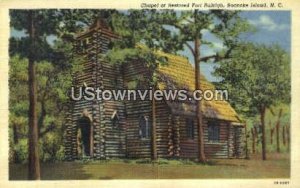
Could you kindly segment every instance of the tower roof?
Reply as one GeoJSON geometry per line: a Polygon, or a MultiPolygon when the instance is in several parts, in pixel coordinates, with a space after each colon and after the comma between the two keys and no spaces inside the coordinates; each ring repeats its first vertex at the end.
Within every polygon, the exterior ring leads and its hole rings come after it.
{"type": "Polygon", "coordinates": [[[109,26],[108,25],[105,19],[98,17],[84,32],[79,33],[76,37],[76,39],[79,39],[84,38],[90,35],[96,31],[100,31],[105,34],[111,37],[112,38],[119,38],[119,36],[113,33],[113,32],[109,26]]]}

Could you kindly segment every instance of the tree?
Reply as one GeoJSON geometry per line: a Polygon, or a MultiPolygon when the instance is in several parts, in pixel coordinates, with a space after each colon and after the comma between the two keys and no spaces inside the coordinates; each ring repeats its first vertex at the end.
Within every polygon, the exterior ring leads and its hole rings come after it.
{"type": "Polygon", "coordinates": [[[276,149],[279,154],[280,151],[280,138],[279,133],[280,135],[279,131],[280,133],[280,122],[282,114],[282,109],[280,109],[279,112],[278,116],[278,120],[277,120],[275,129],[276,131],[276,149]]]}
{"type": "MultiPolygon", "coordinates": [[[[69,89],[72,85],[72,74],[81,70],[81,62],[76,57],[76,62],[71,59],[69,61],[72,66],[68,68],[64,68],[57,66],[53,63],[45,61],[37,62],[36,66],[37,88],[37,103],[38,125],[38,130],[40,154],[40,160],[51,160],[53,161],[57,159],[55,154],[63,147],[64,122],[66,118],[66,113],[70,106],[68,93],[69,89]],[[50,149],[44,149],[53,145],[52,141],[60,141],[60,144],[56,144],[55,150],[52,149],[51,157],[48,157],[50,149]],[[52,138],[56,138],[56,140],[50,139],[52,138]]],[[[11,142],[10,150],[12,151],[10,160],[13,162],[25,162],[24,158],[19,155],[23,156],[21,149],[26,149],[19,146],[26,142],[27,144],[27,136],[28,130],[26,126],[28,123],[28,117],[27,113],[29,105],[28,100],[28,90],[27,86],[28,80],[27,72],[28,66],[28,60],[17,55],[10,57],[9,65],[10,63],[9,81],[10,99],[9,97],[10,115],[9,122],[11,134],[10,140],[11,142]]],[[[62,48],[66,53],[68,50],[68,46],[65,42],[61,44],[55,44],[55,48],[62,48]]]]}
{"type": "Polygon", "coordinates": [[[10,64],[9,75],[9,89],[10,93],[9,102],[9,129],[11,134],[9,138],[10,138],[10,151],[11,155],[10,157],[10,161],[15,162],[21,162],[24,157],[20,155],[20,152],[15,150],[22,148],[18,146],[22,144],[22,139],[26,136],[27,130],[24,126],[28,124],[28,83],[27,85],[28,80],[28,76],[27,72],[28,66],[28,62],[23,59],[21,60],[18,56],[10,57],[9,66],[10,64]]]}
{"type": "Polygon", "coordinates": [[[28,121],[29,128],[28,133],[28,178],[32,180],[40,179],[40,169],[38,147],[39,126],[37,125],[43,123],[43,118],[46,114],[45,109],[45,104],[43,100],[40,121],[38,121],[37,109],[38,91],[36,80],[36,62],[46,60],[63,68],[68,65],[65,63],[70,61],[64,61],[66,57],[64,52],[57,51],[53,47],[47,40],[47,36],[54,35],[70,42],[72,39],[72,30],[74,34],[84,24],[81,22],[76,22],[76,19],[92,16],[90,15],[94,14],[87,11],[86,14],[80,14],[83,12],[79,10],[47,10],[10,10],[11,22],[11,27],[17,30],[25,31],[26,35],[19,39],[17,38],[11,38],[10,43],[10,55],[18,54],[22,57],[28,59],[28,96],[29,100],[28,121]]]}
{"type": "Polygon", "coordinates": [[[252,153],[255,154],[256,152],[256,145],[257,131],[256,127],[252,127],[254,128],[251,128],[252,140],[252,153]]]}
{"type": "Polygon", "coordinates": [[[36,95],[37,91],[36,88],[35,67],[35,63],[34,65],[35,59],[35,49],[36,51],[35,42],[36,34],[35,19],[35,15],[33,11],[29,11],[28,14],[28,22],[28,26],[27,30],[29,34],[29,41],[30,39],[29,47],[28,62],[29,60],[28,71],[28,76],[29,98],[29,115],[28,113],[29,119],[29,143],[28,141],[29,149],[29,170],[28,175],[29,173],[29,179],[40,179],[40,169],[38,149],[38,129],[37,118],[36,107],[37,99],[36,95]]]}
{"type": "MultiPolygon", "coordinates": [[[[221,10],[199,11],[200,10],[178,12],[171,10],[163,11],[156,13],[156,20],[161,26],[161,30],[158,41],[160,41],[160,48],[168,52],[179,53],[177,52],[186,48],[190,51],[193,56],[195,67],[195,90],[201,90],[200,75],[200,62],[217,61],[221,59],[228,58],[234,48],[239,40],[239,35],[243,32],[250,31],[250,25],[240,17],[238,11],[227,11],[221,10]],[[212,41],[206,41],[203,35],[204,32],[208,32],[223,41],[224,50],[213,55],[201,57],[200,48],[202,46],[209,45],[213,45],[212,41]]],[[[198,130],[198,146],[199,153],[198,157],[199,162],[205,162],[206,158],[204,152],[204,144],[202,120],[201,101],[196,101],[196,111],[198,130]]]]}
{"type": "Polygon", "coordinates": [[[38,128],[37,103],[37,95],[36,72],[36,67],[35,62],[45,59],[49,59],[49,54],[52,53],[50,45],[46,42],[45,36],[55,34],[55,30],[57,26],[58,22],[55,18],[55,11],[51,10],[47,11],[33,10],[13,10],[10,12],[11,18],[11,26],[18,30],[25,30],[27,35],[19,40],[12,39],[10,45],[10,53],[13,54],[19,53],[22,56],[28,58],[28,93],[29,101],[28,122],[29,126],[28,135],[28,178],[31,180],[35,180],[40,179],[40,168],[38,148],[38,134],[39,130],[38,128]]]}
{"type": "Polygon", "coordinates": [[[236,104],[248,106],[248,111],[256,112],[260,114],[260,124],[262,132],[261,142],[262,140],[262,159],[266,160],[265,118],[265,113],[267,108],[280,102],[289,102],[290,98],[290,58],[286,52],[277,45],[270,46],[248,43],[242,43],[232,52],[231,59],[226,60],[219,63],[220,66],[215,70],[215,74],[222,78],[221,85],[231,91],[230,96],[233,98],[237,99],[236,104]]]}

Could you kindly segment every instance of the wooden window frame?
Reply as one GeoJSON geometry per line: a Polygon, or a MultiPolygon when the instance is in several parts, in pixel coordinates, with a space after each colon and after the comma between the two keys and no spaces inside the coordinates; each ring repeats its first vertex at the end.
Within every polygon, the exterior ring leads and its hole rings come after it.
{"type": "Polygon", "coordinates": [[[214,143],[220,143],[220,125],[215,121],[208,121],[208,141],[214,143]]]}
{"type": "Polygon", "coordinates": [[[186,124],[186,130],[187,138],[191,140],[194,140],[195,136],[194,124],[194,120],[191,118],[186,118],[185,122],[186,124]]]}
{"type": "Polygon", "coordinates": [[[151,124],[149,116],[140,116],[139,121],[139,135],[140,139],[145,140],[147,140],[151,138],[151,124]]]}

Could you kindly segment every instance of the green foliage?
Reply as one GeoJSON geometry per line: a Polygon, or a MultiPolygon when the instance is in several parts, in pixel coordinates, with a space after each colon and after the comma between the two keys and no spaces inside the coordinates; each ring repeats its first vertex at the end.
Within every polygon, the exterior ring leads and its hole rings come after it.
{"type": "Polygon", "coordinates": [[[224,44],[228,49],[232,49],[236,47],[236,46],[240,40],[239,38],[241,33],[251,32],[255,32],[257,30],[249,24],[247,20],[244,19],[239,16],[240,11],[234,11],[216,10],[212,10],[212,14],[213,13],[215,18],[218,20],[216,25],[212,28],[211,32],[216,36],[222,40],[224,44]]]}
{"type": "Polygon", "coordinates": [[[151,164],[152,162],[153,161],[149,158],[144,158],[146,159],[137,159],[135,162],[138,164],[151,164]]]}
{"type": "MultiPolygon", "coordinates": [[[[39,125],[41,149],[40,150],[40,154],[41,160],[46,161],[61,160],[64,158],[63,153],[63,146],[62,134],[64,130],[63,124],[65,120],[65,112],[68,110],[69,100],[68,92],[72,84],[72,74],[80,70],[80,62],[70,61],[71,65],[62,69],[62,68],[46,61],[37,62],[36,70],[37,74],[38,102],[39,125]]],[[[10,58],[10,77],[9,81],[10,93],[10,100],[9,98],[10,108],[9,123],[11,132],[10,141],[11,145],[10,149],[12,150],[11,161],[20,162],[26,162],[25,157],[27,154],[24,149],[24,142],[20,142],[20,140],[27,140],[28,128],[28,111],[29,105],[28,100],[27,83],[28,79],[27,74],[28,61],[17,55],[10,58]]]]}
{"type": "Polygon", "coordinates": [[[27,155],[24,142],[27,142],[28,130],[28,110],[29,106],[28,97],[28,57],[35,62],[37,86],[37,104],[38,124],[40,140],[41,159],[45,161],[59,159],[63,159],[62,134],[64,131],[63,123],[64,124],[66,112],[69,107],[69,98],[68,93],[72,83],[72,75],[81,70],[82,58],[73,56],[72,42],[75,34],[82,30],[85,25],[91,23],[92,19],[107,12],[114,12],[111,10],[100,11],[96,10],[62,10],[54,9],[38,10],[10,10],[10,16],[11,20],[10,24],[13,29],[25,31],[26,35],[21,38],[12,36],[10,39],[10,58],[9,87],[10,91],[9,106],[10,113],[9,117],[10,139],[10,161],[21,162],[25,161],[27,155]],[[31,27],[28,17],[32,15],[35,31],[35,35],[30,40],[29,35],[31,27]],[[50,35],[54,37],[55,41],[49,42],[47,39],[50,35]]]}
{"type": "Polygon", "coordinates": [[[41,140],[41,144],[40,155],[41,160],[46,161],[53,162],[58,160],[59,161],[63,160],[64,158],[64,150],[62,142],[63,142],[62,133],[58,132],[59,130],[58,131],[54,131],[50,133],[45,135],[41,140]]]}
{"type": "MultiPolygon", "coordinates": [[[[276,135],[274,131],[273,136],[273,143],[271,143],[271,129],[275,129],[277,121],[278,121],[278,114],[281,108],[282,110],[282,115],[279,122],[280,122],[279,138],[281,150],[281,152],[289,152],[288,142],[284,145],[283,146],[282,135],[282,127],[285,126],[290,126],[290,117],[291,113],[289,104],[278,104],[275,106],[271,106],[266,112],[265,123],[266,121],[266,138],[267,146],[266,144],[267,150],[268,152],[272,153],[276,152],[276,135]]],[[[260,117],[257,113],[255,116],[251,117],[244,117],[244,119],[246,119],[248,134],[249,134],[248,145],[250,152],[251,150],[252,138],[250,132],[251,128],[255,127],[259,128],[260,121],[260,117]]],[[[258,140],[257,141],[256,145],[257,147],[256,149],[260,154],[261,150],[261,132],[259,132],[258,140]]]]}
{"type": "MultiPolygon", "coordinates": [[[[166,58],[158,54],[157,51],[159,48],[159,36],[161,36],[165,30],[163,29],[162,25],[155,21],[155,16],[156,10],[130,10],[125,13],[111,14],[112,25],[114,32],[120,36],[121,40],[116,40],[111,44],[112,48],[109,52],[105,57],[109,62],[121,64],[124,63],[137,61],[139,62],[143,62],[153,71],[155,70],[158,64],[166,64],[166,58]]],[[[151,85],[155,85],[155,78],[152,79],[154,80],[150,80],[151,85]]]]}
{"type": "MultiPolygon", "coordinates": [[[[167,31],[161,33],[164,33],[156,37],[161,41],[160,46],[164,51],[169,52],[176,53],[186,47],[195,55],[195,49],[192,43],[194,43],[196,38],[200,38],[200,45],[206,45],[211,46],[214,44],[210,41],[207,41],[203,36],[203,32],[207,32],[219,38],[223,43],[226,49],[215,56],[212,57],[216,59],[223,58],[228,55],[235,46],[239,39],[240,34],[246,32],[253,32],[254,30],[246,20],[240,17],[239,12],[240,11],[217,10],[200,11],[196,10],[192,11],[180,11],[168,10],[166,11],[162,11],[157,14],[156,17],[157,22],[163,25],[163,29],[167,31]]],[[[205,61],[210,60],[201,57],[201,61],[205,61]]]]}
{"type": "Polygon", "coordinates": [[[224,89],[230,90],[229,99],[232,105],[241,113],[248,113],[248,115],[255,115],[262,106],[268,108],[281,102],[289,103],[290,99],[290,58],[288,54],[277,45],[269,46],[247,43],[243,43],[233,51],[231,59],[219,62],[219,66],[215,71],[215,75],[219,76],[222,80],[218,85],[224,89]]]}
{"type": "MultiPolygon", "coordinates": [[[[270,134],[271,130],[277,124],[273,121],[277,121],[277,116],[273,114],[271,118],[269,113],[265,114],[265,110],[273,108],[282,105],[284,102],[289,108],[290,104],[291,91],[290,74],[290,57],[286,52],[277,45],[268,46],[260,44],[242,43],[231,52],[231,58],[224,61],[219,62],[219,67],[215,70],[215,74],[221,77],[222,81],[218,83],[218,87],[229,91],[229,98],[230,102],[241,115],[248,125],[249,131],[252,127],[256,127],[259,130],[257,143],[255,144],[262,146],[262,143],[265,143],[263,151],[263,158],[264,160],[266,151],[274,151],[275,147],[275,136],[273,136],[273,144],[270,143],[270,134]]],[[[289,109],[285,111],[283,122],[288,125],[290,124],[289,117],[290,112],[289,109]]],[[[281,129],[279,135],[281,141],[282,135],[281,129]]],[[[288,150],[286,146],[284,150],[288,150]]],[[[257,148],[260,152],[260,147],[257,148]]]]}
{"type": "Polygon", "coordinates": [[[14,157],[13,161],[16,163],[23,163],[27,162],[28,154],[28,146],[27,139],[22,139],[20,140],[19,140],[18,144],[14,145],[13,149],[14,153],[14,154],[13,158],[14,157]]]}

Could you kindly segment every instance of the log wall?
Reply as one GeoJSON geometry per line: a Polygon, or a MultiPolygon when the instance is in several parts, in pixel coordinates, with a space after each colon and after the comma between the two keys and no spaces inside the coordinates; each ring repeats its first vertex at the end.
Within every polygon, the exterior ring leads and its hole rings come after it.
{"type": "MultiPolygon", "coordinates": [[[[135,101],[131,100],[125,100],[126,111],[127,127],[126,133],[127,157],[130,158],[151,158],[151,137],[147,138],[141,138],[139,134],[139,121],[142,116],[147,116],[150,120],[152,119],[151,106],[151,101],[149,100],[142,101],[138,96],[135,101]]],[[[150,87],[148,82],[150,78],[149,72],[144,63],[136,62],[132,62],[124,65],[123,73],[124,85],[125,89],[135,89],[135,88],[130,88],[130,83],[137,83],[136,89],[148,89],[150,87]],[[145,82],[143,82],[140,78],[144,78],[145,82]]],[[[146,99],[150,96],[148,95],[146,99]]]]}
{"type": "MultiPolygon", "coordinates": [[[[77,122],[83,115],[88,116],[91,121],[92,131],[91,145],[92,145],[92,157],[98,159],[105,159],[117,157],[138,158],[150,158],[152,153],[152,147],[151,136],[148,138],[141,138],[139,132],[139,121],[141,116],[146,116],[152,121],[152,101],[148,100],[143,101],[137,97],[137,101],[129,100],[118,100],[100,101],[96,99],[91,101],[81,100],[72,102],[72,107],[67,117],[65,139],[65,152],[67,160],[73,160],[78,158],[77,134],[78,128],[77,122]],[[116,111],[118,118],[118,125],[114,127],[112,117],[116,111]]],[[[80,37],[75,47],[80,55],[85,58],[83,69],[80,73],[74,75],[73,82],[74,86],[79,87],[85,84],[90,87],[99,88],[103,90],[130,89],[129,85],[134,82],[138,82],[137,89],[150,89],[149,82],[152,76],[148,68],[144,63],[135,61],[122,65],[114,65],[105,61],[100,57],[107,52],[109,42],[113,36],[107,31],[99,30],[95,30],[91,33],[80,37]],[[80,46],[80,40],[86,40],[90,41],[86,45],[84,51],[80,46]]],[[[156,135],[157,153],[159,158],[197,158],[198,154],[198,129],[196,123],[196,118],[172,113],[170,108],[165,101],[155,101],[156,115],[156,135]],[[194,123],[194,138],[188,138],[187,131],[186,118],[192,118],[194,123]]],[[[203,118],[203,122],[205,155],[209,158],[230,158],[243,156],[243,128],[231,126],[229,122],[215,119],[220,127],[220,136],[218,142],[212,142],[208,140],[208,121],[212,119],[203,118]]]]}
{"type": "Polygon", "coordinates": [[[174,140],[174,139],[178,137],[174,131],[171,123],[172,119],[171,113],[170,110],[166,104],[165,101],[161,100],[163,101],[157,101],[155,102],[156,112],[156,133],[157,153],[159,158],[167,158],[172,156],[179,152],[177,151],[178,147],[178,146],[174,140]]]}
{"type": "Polygon", "coordinates": [[[180,137],[179,135],[180,148],[180,152],[179,156],[183,158],[197,158],[198,154],[198,130],[196,122],[196,118],[184,116],[180,116],[175,120],[175,124],[179,124],[177,126],[179,127],[179,131],[180,137]],[[194,125],[194,137],[192,138],[188,138],[187,131],[186,118],[190,118],[193,119],[194,125]]]}
{"type": "MultiPolygon", "coordinates": [[[[234,128],[234,127],[230,125],[230,122],[219,120],[215,120],[220,128],[219,141],[209,141],[208,136],[208,123],[211,119],[203,118],[204,140],[204,148],[205,154],[207,158],[231,158],[235,157],[241,158],[244,156],[243,147],[243,127],[238,127],[234,128]]],[[[196,123],[196,118],[194,118],[194,138],[192,139],[187,137],[187,128],[186,124],[185,119],[191,117],[183,116],[176,117],[175,121],[175,125],[179,123],[180,128],[179,133],[179,142],[180,148],[179,157],[184,158],[197,158],[198,154],[198,129],[196,123]]]]}
{"type": "Polygon", "coordinates": [[[211,119],[205,119],[204,122],[204,143],[205,141],[204,150],[207,157],[208,158],[228,158],[228,129],[229,123],[225,121],[216,120],[212,120],[218,122],[216,123],[220,128],[219,140],[220,141],[216,142],[209,141],[208,136],[208,124],[211,119]]]}
{"type": "MultiPolygon", "coordinates": [[[[77,130],[78,128],[77,123],[78,119],[82,117],[84,111],[86,111],[91,120],[92,128],[91,140],[92,150],[92,157],[99,159],[103,158],[118,157],[125,157],[126,152],[125,141],[126,132],[125,109],[123,101],[100,101],[96,99],[91,101],[82,99],[78,101],[72,101],[72,108],[70,111],[70,115],[67,124],[65,139],[66,149],[66,158],[70,160],[78,158],[77,143],[77,130]],[[119,118],[119,124],[117,128],[112,126],[112,114],[116,111],[119,118]]],[[[111,39],[111,34],[106,31],[98,29],[77,39],[77,41],[74,46],[77,51],[77,55],[81,55],[84,59],[82,71],[74,76],[73,81],[73,86],[77,87],[81,87],[85,85],[96,88],[105,89],[123,88],[123,81],[120,67],[104,62],[100,55],[107,53],[109,43],[111,39]],[[82,50],[81,41],[86,41],[87,43],[82,50]]]]}

